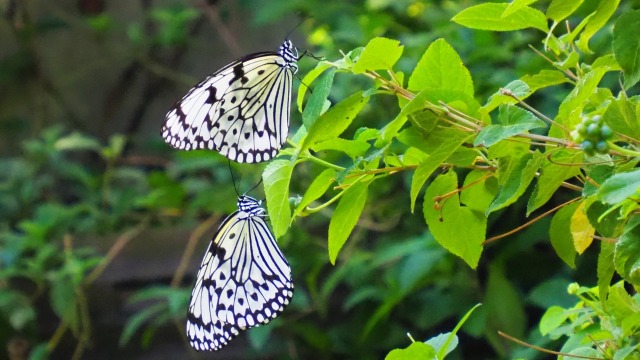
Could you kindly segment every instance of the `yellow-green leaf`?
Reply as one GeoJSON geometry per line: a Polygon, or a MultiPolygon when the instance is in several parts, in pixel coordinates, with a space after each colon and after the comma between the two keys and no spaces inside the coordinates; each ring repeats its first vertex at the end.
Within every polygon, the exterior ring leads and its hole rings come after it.
{"type": "Polygon", "coordinates": [[[585,215],[584,208],[585,202],[581,202],[571,218],[570,230],[573,238],[574,246],[577,252],[581,254],[590,246],[593,241],[593,236],[595,233],[595,229],[591,225],[586,214],[585,215]]]}

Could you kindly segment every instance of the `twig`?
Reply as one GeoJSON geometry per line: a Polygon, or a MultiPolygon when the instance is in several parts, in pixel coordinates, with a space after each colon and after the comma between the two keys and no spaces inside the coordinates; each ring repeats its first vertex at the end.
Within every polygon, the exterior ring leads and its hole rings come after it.
{"type": "Polygon", "coordinates": [[[517,232],[529,226],[550,214],[556,211],[565,206],[577,201],[581,199],[581,197],[577,197],[557,206],[522,225],[512,230],[507,232],[490,238],[485,240],[481,245],[483,246],[505,237],[517,232]]]}
{"type": "Polygon", "coordinates": [[[120,235],[112,247],[110,248],[105,257],[101,262],[85,279],[83,283],[85,285],[89,284],[96,280],[104,271],[106,268],[113,260],[124,248],[129,242],[147,228],[148,224],[148,220],[144,219],[140,224],[120,235]]]}
{"type": "Polygon", "coordinates": [[[214,226],[218,223],[221,216],[220,214],[213,214],[196,228],[194,230],[191,234],[181,258],[180,262],[171,282],[171,287],[175,288],[179,286],[182,280],[199,239],[214,226]]]}
{"type": "Polygon", "coordinates": [[[528,347],[533,349],[544,353],[562,356],[567,357],[571,357],[583,359],[589,359],[600,360],[601,358],[592,357],[588,356],[576,355],[550,350],[531,344],[525,342],[521,340],[515,338],[500,331],[498,331],[498,334],[506,339],[516,343],[523,346],[528,347]]]}

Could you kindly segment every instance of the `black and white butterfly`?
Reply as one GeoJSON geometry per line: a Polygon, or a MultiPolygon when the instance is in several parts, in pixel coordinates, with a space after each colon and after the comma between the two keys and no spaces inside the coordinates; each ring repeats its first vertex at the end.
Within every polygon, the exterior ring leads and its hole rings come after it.
{"type": "Polygon", "coordinates": [[[297,71],[298,52],[290,40],[286,40],[279,48],[278,52],[262,52],[251,54],[234,61],[205,79],[194,87],[167,112],[161,133],[166,142],[175,148],[187,150],[200,149],[209,149],[216,150],[231,160],[241,163],[257,163],[269,160],[277,155],[288,134],[293,76],[297,71]]]}
{"type": "Polygon", "coordinates": [[[266,323],[280,314],[289,303],[293,295],[293,285],[291,277],[291,268],[278,247],[275,239],[263,218],[266,214],[260,202],[248,196],[243,195],[238,198],[238,210],[225,219],[214,236],[198,272],[196,282],[192,292],[187,318],[186,334],[192,346],[197,350],[219,350],[241,331],[266,323]]]}

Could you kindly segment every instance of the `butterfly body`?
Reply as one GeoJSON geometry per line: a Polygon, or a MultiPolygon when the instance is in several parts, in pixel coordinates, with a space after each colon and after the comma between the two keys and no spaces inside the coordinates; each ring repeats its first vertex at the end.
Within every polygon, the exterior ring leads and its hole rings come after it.
{"type": "Polygon", "coordinates": [[[265,211],[255,199],[247,196],[241,196],[238,201],[238,210],[228,217],[219,228],[206,253],[197,275],[196,283],[192,292],[188,311],[186,332],[191,345],[197,350],[219,350],[241,331],[266,323],[280,314],[293,296],[293,286],[290,267],[280,250],[264,219],[265,211]]]}
{"type": "Polygon", "coordinates": [[[256,163],[266,161],[276,156],[287,137],[290,117],[291,91],[293,77],[297,70],[298,51],[290,41],[286,39],[277,52],[262,52],[249,55],[232,62],[195,86],[167,112],[161,133],[166,142],[175,148],[187,150],[206,149],[216,150],[229,159],[242,163],[256,163]]]}

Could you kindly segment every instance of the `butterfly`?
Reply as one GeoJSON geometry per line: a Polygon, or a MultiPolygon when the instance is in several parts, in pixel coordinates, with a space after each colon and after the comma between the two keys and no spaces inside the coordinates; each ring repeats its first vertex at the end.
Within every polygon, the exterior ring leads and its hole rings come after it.
{"type": "Polygon", "coordinates": [[[275,239],[263,218],[266,214],[259,201],[243,194],[237,201],[238,210],[224,220],[211,242],[200,267],[190,300],[187,317],[186,333],[191,345],[197,350],[218,350],[224,346],[241,331],[267,323],[280,314],[289,303],[293,295],[293,286],[290,266],[278,247],[275,239]]]}
{"type": "Polygon", "coordinates": [[[194,87],[170,109],[165,118],[161,133],[165,141],[174,148],[187,150],[202,149],[214,149],[229,159],[241,163],[257,163],[269,160],[277,155],[288,134],[293,75],[298,71],[297,61],[301,58],[290,40],[286,40],[279,48],[278,52],[262,52],[251,54],[236,60],[206,78],[194,87]]]}

